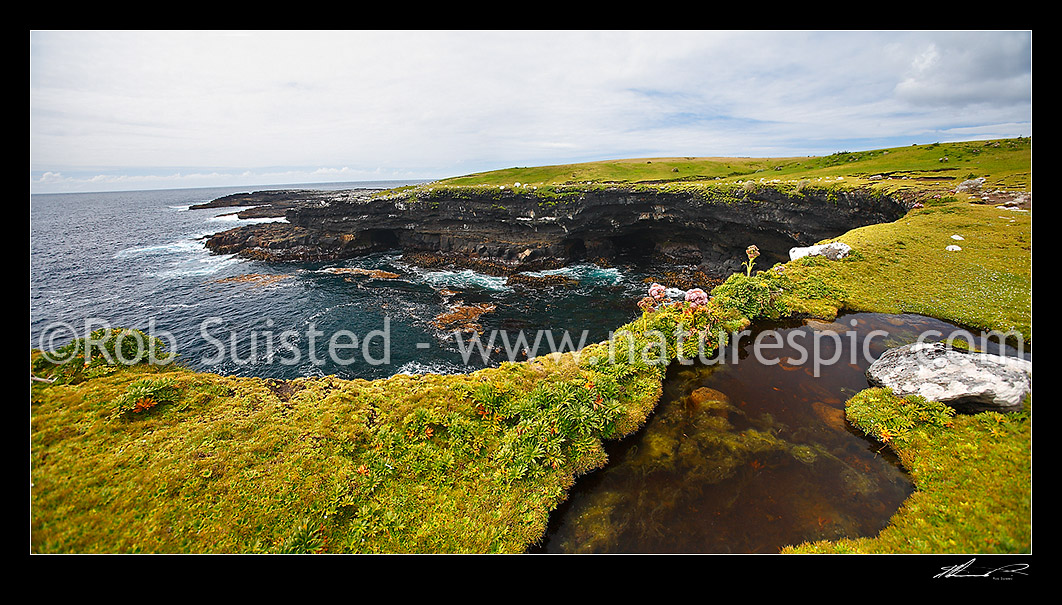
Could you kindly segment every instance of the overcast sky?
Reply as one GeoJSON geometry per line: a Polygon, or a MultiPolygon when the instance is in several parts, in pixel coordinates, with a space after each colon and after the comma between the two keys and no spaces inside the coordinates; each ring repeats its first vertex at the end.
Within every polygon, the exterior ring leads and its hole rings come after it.
{"type": "Polygon", "coordinates": [[[817,155],[918,143],[1032,136],[1031,31],[874,32],[868,31],[653,31],[30,31],[30,192],[90,191],[403,179],[433,179],[493,169],[633,157],[817,155]]]}

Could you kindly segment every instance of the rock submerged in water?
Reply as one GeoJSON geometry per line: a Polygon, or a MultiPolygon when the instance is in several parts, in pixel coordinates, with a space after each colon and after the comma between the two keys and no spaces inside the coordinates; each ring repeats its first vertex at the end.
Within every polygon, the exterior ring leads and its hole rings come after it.
{"type": "Polygon", "coordinates": [[[811,404],[811,408],[814,414],[829,428],[833,430],[842,432],[847,430],[847,423],[845,413],[843,409],[830,406],[820,401],[816,401],[811,404]]]}
{"type": "Polygon", "coordinates": [[[692,413],[705,413],[726,418],[731,405],[729,397],[724,393],[708,387],[701,387],[691,392],[687,399],[687,410],[692,413]]]}
{"type": "Polygon", "coordinates": [[[458,303],[451,306],[449,310],[436,316],[432,323],[438,329],[450,332],[457,331],[461,332],[482,334],[483,329],[477,321],[481,315],[492,312],[496,309],[495,305],[488,303],[481,303],[468,305],[458,303]]]}
{"type": "Polygon", "coordinates": [[[1030,361],[1018,358],[959,350],[947,346],[943,343],[915,343],[888,350],[866,370],[866,377],[872,385],[889,388],[899,396],[917,395],[946,404],[961,412],[974,413],[984,411],[1013,412],[1022,410],[1022,402],[1031,389],[1032,365],[1030,361]]]}
{"type": "Polygon", "coordinates": [[[400,277],[399,274],[378,269],[348,268],[343,267],[323,269],[325,273],[346,274],[369,277],[379,279],[394,279],[400,277]]]}

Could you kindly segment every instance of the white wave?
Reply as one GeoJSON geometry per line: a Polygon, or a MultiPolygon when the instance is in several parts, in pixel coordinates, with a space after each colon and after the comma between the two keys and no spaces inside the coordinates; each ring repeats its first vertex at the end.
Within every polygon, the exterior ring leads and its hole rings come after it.
{"type": "Polygon", "coordinates": [[[232,213],[230,214],[223,214],[214,216],[207,220],[213,222],[236,222],[241,221],[236,213],[232,213]]]}
{"type": "Polygon", "coordinates": [[[373,265],[361,266],[360,265],[350,265],[332,266],[311,270],[312,273],[319,274],[349,274],[350,270],[367,271],[373,271],[378,270],[393,273],[392,269],[384,267],[380,267],[373,265]]]}
{"type": "Polygon", "coordinates": [[[242,261],[234,255],[227,256],[212,256],[179,263],[172,268],[148,274],[162,279],[175,279],[213,275],[227,267],[242,261]]]}
{"type": "Polygon", "coordinates": [[[222,232],[216,229],[210,229],[208,230],[203,230],[191,236],[190,235],[190,239],[197,241],[206,239],[216,234],[222,232]]]}
{"type": "Polygon", "coordinates": [[[415,361],[410,361],[399,367],[395,374],[415,375],[430,374],[465,374],[480,368],[471,367],[449,362],[437,361],[427,363],[415,361]]]}
{"type": "Polygon", "coordinates": [[[161,307],[165,310],[184,309],[196,308],[200,306],[200,303],[189,304],[187,303],[171,303],[173,304],[168,304],[161,307]]]}
{"type": "Polygon", "coordinates": [[[115,253],[114,258],[122,258],[142,256],[165,255],[179,253],[184,253],[201,250],[202,246],[193,240],[179,240],[171,243],[126,248],[115,253]]]}
{"type": "Polygon", "coordinates": [[[286,217],[263,217],[259,218],[239,219],[243,222],[248,224],[257,223],[268,223],[270,222],[287,223],[289,222],[286,217]]]}
{"type": "Polygon", "coordinates": [[[167,206],[171,209],[176,210],[180,212],[188,211],[192,205],[188,204],[190,205],[173,205],[167,206]]]}
{"type": "Polygon", "coordinates": [[[355,307],[360,304],[357,302],[348,302],[324,308],[315,313],[305,320],[306,325],[312,324],[321,317],[337,309],[354,306],[355,307]]]}
{"type": "Polygon", "coordinates": [[[618,268],[602,267],[592,264],[579,264],[556,269],[523,272],[523,274],[535,277],[540,277],[560,275],[582,282],[616,284],[622,281],[624,276],[618,268]]]}
{"type": "Polygon", "coordinates": [[[267,217],[245,218],[239,217],[237,213],[215,215],[207,220],[211,222],[230,223],[234,223],[240,225],[274,222],[280,222],[287,223],[287,217],[267,217]]]}
{"type": "Polygon", "coordinates": [[[433,286],[445,286],[463,288],[480,288],[495,291],[512,291],[511,287],[506,284],[507,278],[482,274],[470,269],[458,271],[418,271],[422,280],[433,286]]]}

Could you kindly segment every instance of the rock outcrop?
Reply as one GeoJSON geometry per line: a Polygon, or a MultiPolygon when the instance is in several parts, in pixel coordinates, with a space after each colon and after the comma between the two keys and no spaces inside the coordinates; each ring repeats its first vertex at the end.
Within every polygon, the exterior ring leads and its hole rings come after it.
{"type": "Polygon", "coordinates": [[[804,247],[795,247],[790,249],[789,254],[790,260],[794,260],[807,256],[823,256],[831,260],[839,260],[846,257],[851,250],[851,247],[841,242],[832,242],[830,243],[804,247]]]}
{"type": "Polygon", "coordinates": [[[286,222],[251,225],[213,235],[206,244],[213,251],[271,260],[331,260],[391,249],[491,262],[518,270],[554,266],[581,260],[614,259],[630,255],[640,258],[656,258],[670,264],[700,266],[726,273],[740,270],[746,247],[756,243],[768,265],[789,260],[788,251],[795,246],[806,246],[859,226],[895,220],[908,210],[902,202],[875,193],[859,191],[817,193],[806,190],[794,196],[763,186],[750,193],[684,193],[618,187],[546,194],[529,190],[448,190],[375,196],[347,192],[288,192],[287,196],[271,196],[267,202],[287,204],[286,222]]]}
{"type": "Polygon", "coordinates": [[[191,210],[223,208],[243,208],[233,212],[241,218],[284,218],[288,210],[312,204],[327,204],[334,200],[354,197],[367,198],[381,189],[356,189],[336,191],[297,189],[290,190],[272,190],[230,194],[210,201],[190,206],[191,210]]]}
{"type": "Polygon", "coordinates": [[[867,379],[872,385],[889,388],[898,396],[917,395],[947,404],[961,412],[972,413],[991,410],[1002,412],[1020,411],[1025,397],[1031,390],[1031,362],[1018,358],[965,351],[948,347],[943,342],[915,343],[888,350],[866,370],[867,379]]]}

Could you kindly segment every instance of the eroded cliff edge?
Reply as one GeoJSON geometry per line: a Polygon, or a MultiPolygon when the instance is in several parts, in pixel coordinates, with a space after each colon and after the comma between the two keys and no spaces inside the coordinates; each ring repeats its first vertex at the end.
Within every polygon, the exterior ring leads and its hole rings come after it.
{"type": "Polygon", "coordinates": [[[381,195],[374,191],[297,191],[242,194],[243,203],[281,204],[287,221],[244,226],[216,234],[205,243],[214,252],[272,261],[314,261],[343,259],[384,250],[400,250],[407,254],[433,255],[459,264],[463,261],[486,263],[516,271],[562,265],[579,261],[608,261],[628,257],[698,266],[707,271],[725,273],[739,270],[747,245],[757,244],[767,264],[788,260],[788,250],[794,246],[806,246],[857,227],[896,220],[909,210],[907,202],[867,189],[805,189],[796,192],[763,186],[739,191],[707,188],[680,192],[642,188],[606,187],[559,192],[522,187],[491,190],[435,189],[425,188],[381,195]]]}

